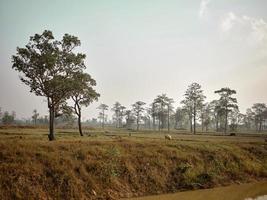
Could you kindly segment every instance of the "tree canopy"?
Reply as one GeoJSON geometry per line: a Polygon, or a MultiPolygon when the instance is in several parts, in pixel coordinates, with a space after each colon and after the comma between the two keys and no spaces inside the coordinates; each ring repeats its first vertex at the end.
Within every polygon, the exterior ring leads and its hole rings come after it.
{"type": "Polygon", "coordinates": [[[73,80],[77,74],[82,73],[85,68],[85,64],[84,61],[87,55],[80,53],[75,53],[74,49],[82,44],[77,37],[67,34],[66,33],[60,41],[55,39],[51,31],[46,30],[41,34],[36,34],[30,38],[29,43],[23,48],[18,47],[16,55],[11,56],[13,65],[12,68],[20,72],[20,78],[22,82],[30,87],[30,92],[34,93],[38,96],[46,97],[49,110],[49,128],[49,140],[55,140],[54,131],[54,118],[57,116],[61,109],[63,109],[67,99],[74,93],[74,87],[73,80]]]}

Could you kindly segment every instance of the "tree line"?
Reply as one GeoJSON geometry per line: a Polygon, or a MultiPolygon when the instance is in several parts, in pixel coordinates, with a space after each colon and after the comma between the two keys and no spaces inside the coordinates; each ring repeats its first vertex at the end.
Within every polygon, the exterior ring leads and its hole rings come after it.
{"type": "Polygon", "coordinates": [[[16,113],[14,111],[10,112],[6,111],[2,111],[2,109],[0,106],[0,125],[1,123],[5,125],[10,125],[14,123],[15,123],[15,121],[16,113]]]}
{"type": "MultiPolygon", "coordinates": [[[[196,83],[192,83],[188,87],[184,95],[184,99],[180,102],[181,106],[174,109],[174,100],[165,94],[158,95],[153,101],[152,103],[145,107],[146,103],[139,101],[133,104],[131,109],[125,109],[127,108],[116,101],[111,110],[114,112],[113,117],[113,121],[116,127],[121,127],[132,128],[135,126],[137,130],[139,130],[141,121],[145,129],[151,129],[160,131],[164,129],[170,131],[170,129],[185,129],[189,128],[190,132],[195,134],[197,131],[197,127],[200,127],[202,132],[212,130],[226,133],[230,131],[237,131],[238,126],[242,127],[248,130],[254,130],[260,133],[266,127],[267,117],[267,108],[265,103],[256,103],[243,114],[239,110],[237,100],[234,96],[236,91],[227,87],[214,91],[214,93],[218,94],[218,99],[209,102],[205,102],[206,97],[204,94],[200,84],[196,83]]],[[[101,111],[99,117],[102,123],[102,127],[107,118],[101,111]]],[[[108,110],[108,105],[102,103],[98,108],[105,107],[105,110],[108,110]]]]}
{"type": "MultiPolygon", "coordinates": [[[[86,55],[82,53],[77,53],[77,49],[81,44],[80,40],[75,36],[65,34],[61,40],[56,40],[51,31],[46,30],[41,34],[36,34],[30,37],[28,44],[22,48],[17,47],[16,55],[12,55],[12,68],[20,73],[20,80],[30,88],[30,92],[46,98],[49,115],[48,119],[49,123],[49,140],[55,140],[55,119],[64,116],[76,115],[80,135],[83,136],[81,120],[82,112],[82,107],[90,105],[93,101],[97,101],[100,95],[94,88],[96,86],[96,82],[89,74],[85,72],[86,68],[85,61],[86,55]]],[[[140,124],[144,124],[146,128],[157,130],[167,129],[169,132],[171,128],[181,129],[189,127],[192,133],[196,133],[198,123],[201,124],[202,131],[212,128],[218,131],[234,131],[241,122],[248,128],[254,127],[259,131],[263,130],[267,115],[266,104],[262,103],[257,103],[247,110],[247,114],[240,114],[238,107],[237,100],[234,96],[237,92],[227,87],[215,91],[219,98],[210,102],[205,102],[206,97],[199,83],[192,83],[185,92],[184,98],[181,102],[182,107],[178,107],[175,111],[173,106],[174,100],[165,94],[158,95],[148,107],[145,107],[146,103],[142,101],[138,101],[133,104],[131,109],[125,109],[127,108],[116,101],[111,110],[114,112],[113,119],[116,128],[124,127],[131,128],[134,123],[138,131],[140,128],[140,124]]],[[[98,108],[100,110],[99,115],[99,119],[103,128],[107,120],[106,112],[110,106],[101,103],[98,108]]],[[[35,109],[32,118],[36,124],[39,115],[35,109]]]]}

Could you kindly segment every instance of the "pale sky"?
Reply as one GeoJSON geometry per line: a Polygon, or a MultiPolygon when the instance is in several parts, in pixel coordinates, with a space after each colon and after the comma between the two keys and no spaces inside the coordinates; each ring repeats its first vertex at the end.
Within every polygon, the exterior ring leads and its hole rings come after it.
{"type": "Polygon", "coordinates": [[[0,106],[3,110],[16,111],[18,119],[31,117],[33,109],[37,109],[41,115],[47,115],[47,105],[44,97],[37,97],[29,92],[29,88],[19,80],[18,73],[11,68],[11,57],[16,51],[16,46],[23,47],[29,42],[29,37],[37,33],[41,33],[46,29],[51,30],[57,39],[61,39],[65,32],[76,36],[80,39],[82,44],[79,50],[87,55],[86,61],[87,71],[97,82],[96,90],[101,94],[100,100],[83,110],[84,120],[97,116],[98,112],[96,108],[101,102],[111,106],[117,101],[129,108],[135,101],[140,100],[150,104],[157,95],[165,93],[176,101],[175,106],[178,106],[188,85],[194,82],[201,83],[208,101],[218,98],[214,91],[223,87],[228,87],[237,90],[237,98],[242,112],[256,102],[267,102],[267,0],[129,0],[48,0],[44,1],[34,0],[0,0],[0,106]]]}

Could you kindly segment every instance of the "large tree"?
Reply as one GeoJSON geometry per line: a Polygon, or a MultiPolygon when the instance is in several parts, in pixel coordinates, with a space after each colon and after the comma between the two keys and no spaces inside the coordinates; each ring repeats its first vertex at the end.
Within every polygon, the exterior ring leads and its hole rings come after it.
{"type": "Polygon", "coordinates": [[[141,101],[137,101],[136,103],[132,105],[133,108],[133,112],[136,118],[137,130],[138,132],[139,128],[139,125],[142,114],[143,113],[145,109],[144,107],[145,103],[141,101]]]}
{"type": "Polygon", "coordinates": [[[203,90],[201,89],[201,85],[197,83],[192,83],[188,88],[185,93],[185,99],[180,103],[184,104],[185,108],[188,109],[189,113],[192,117],[191,116],[189,118],[191,122],[189,123],[192,123],[192,118],[193,118],[193,132],[195,135],[196,131],[196,123],[197,115],[200,111],[205,98],[206,98],[203,93],[203,90]]]}
{"type": "Polygon", "coordinates": [[[74,52],[76,47],[80,46],[80,41],[77,37],[66,34],[63,37],[62,41],[55,40],[51,31],[46,30],[41,34],[36,34],[30,38],[29,43],[23,48],[18,47],[16,55],[12,56],[12,60],[13,64],[12,68],[20,72],[20,77],[21,81],[30,87],[30,92],[34,93],[38,96],[42,96],[46,98],[49,111],[49,134],[48,136],[49,140],[55,140],[54,129],[55,118],[62,104],[69,98],[72,90],[72,86],[71,81],[73,73],[81,71],[85,68],[84,60],[86,56],[83,54],[74,52]]]}
{"type": "Polygon", "coordinates": [[[82,137],[83,135],[81,123],[81,115],[82,117],[81,108],[83,106],[87,106],[94,101],[97,101],[100,94],[97,93],[92,87],[96,86],[96,82],[89,74],[80,72],[78,72],[73,75],[73,90],[71,93],[71,99],[73,100],[74,104],[72,108],[77,116],[78,118],[78,122],[79,132],[82,137]]]}
{"type": "Polygon", "coordinates": [[[219,103],[220,107],[220,111],[224,113],[224,132],[226,135],[228,123],[228,117],[229,113],[233,111],[233,110],[238,108],[237,104],[237,100],[234,96],[233,98],[232,95],[236,94],[236,91],[231,89],[227,87],[226,88],[222,88],[219,90],[218,90],[214,92],[220,95],[219,103]]]}

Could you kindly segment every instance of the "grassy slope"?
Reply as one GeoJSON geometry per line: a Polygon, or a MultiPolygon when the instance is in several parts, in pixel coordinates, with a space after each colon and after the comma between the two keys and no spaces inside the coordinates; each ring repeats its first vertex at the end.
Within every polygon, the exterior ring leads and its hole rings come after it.
{"type": "Polygon", "coordinates": [[[71,131],[64,131],[71,133],[66,136],[62,133],[55,142],[46,142],[45,130],[0,130],[0,199],[114,199],[118,198],[162,193],[201,188],[208,188],[221,185],[267,179],[267,146],[262,138],[256,139],[245,138],[240,142],[226,138],[211,139],[203,136],[182,136],[176,140],[166,142],[162,139],[117,137],[110,138],[105,136],[80,138],[72,135],[71,131]]]}

